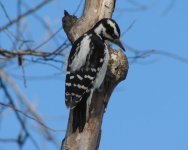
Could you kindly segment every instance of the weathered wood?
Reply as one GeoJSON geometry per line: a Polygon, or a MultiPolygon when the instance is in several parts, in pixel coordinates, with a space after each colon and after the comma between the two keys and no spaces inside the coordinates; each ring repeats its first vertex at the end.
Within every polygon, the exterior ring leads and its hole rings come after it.
{"type": "Polygon", "coordinates": [[[83,14],[78,20],[75,16],[71,16],[67,14],[63,19],[63,27],[67,35],[71,42],[73,42],[78,38],[84,33],[90,29],[95,23],[103,18],[111,18],[114,8],[115,4],[114,0],[86,0],[84,9],[83,14]]]}
{"type": "MultiPolygon", "coordinates": [[[[101,132],[101,128],[103,116],[110,97],[114,89],[118,84],[121,81],[125,79],[128,71],[128,62],[126,57],[124,53],[120,50],[116,51],[112,49],[109,49],[110,55],[110,59],[106,77],[101,91],[95,91],[93,95],[90,109],[90,113],[89,118],[82,133],[76,132],[72,134],[72,111],[70,110],[69,120],[68,123],[66,135],[62,143],[62,150],[97,150],[99,146],[101,132]]],[[[68,37],[72,43],[79,37],[84,33],[90,29],[96,22],[103,18],[111,18],[114,8],[115,4],[115,0],[86,0],[84,11],[82,17],[78,19],[74,16],[71,16],[67,13],[65,13],[65,17],[63,19],[63,27],[68,37]]]]}

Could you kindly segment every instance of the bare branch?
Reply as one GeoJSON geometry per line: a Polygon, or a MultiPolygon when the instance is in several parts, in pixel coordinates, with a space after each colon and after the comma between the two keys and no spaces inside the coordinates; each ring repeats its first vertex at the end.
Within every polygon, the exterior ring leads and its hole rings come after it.
{"type": "MultiPolygon", "coordinates": [[[[27,128],[26,129],[26,125],[19,113],[16,111],[14,111],[17,118],[24,132],[24,137],[22,137],[18,138],[18,139],[17,141],[20,146],[21,146],[25,143],[28,138],[29,136],[30,138],[30,134],[27,128]]],[[[1,78],[0,79],[0,84],[3,90],[5,95],[9,101],[10,105],[13,105],[11,106],[15,107],[14,101],[13,100],[7,89],[7,88],[3,82],[1,78]]],[[[36,143],[35,140],[34,142],[36,143]]],[[[21,134],[20,136],[22,136],[21,134]]]]}
{"type": "Polygon", "coordinates": [[[127,50],[128,50],[134,54],[134,56],[133,57],[129,57],[127,58],[132,59],[133,62],[138,60],[138,59],[142,58],[142,59],[152,55],[159,55],[171,58],[179,61],[184,63],[188,63],[188,58],[177,55],[179,54],[174,54],[174,53],[161,50],[155,49],[151,49],[141,50],[133,47],[127,44],[126,45],[127,50]]]}
{"type": "Polygon", "coordinates": [[[51,36],[39,45],[34,48],[36,50],[40,48],[46,44],[58,34],[62,29],[63,28],[59,28],[56,32],[51,34],[51,36]]]}
{"type": "Polygon", "coordinates": [[[17,112],[30,119],[33,120],[39,124],[43,127],[51,131],[56,132],[63,132],[66,130],[59,130],[53,129],[49,127],[45,124],[43,123],[45,122],[42,122],[39,120],[31,116],[30,116],[26,113],[16,108],[15,105],[10,104],[12,105],[8,104],[7,104],[0,102],[0,105],[4,107],[6,107],[12,109],[12,110],[17,112]]]}
{"type": "Polygon", "coordinates": [[[43,1],[33,8],[29,9],[28,11],[24,13],[19,16],[16,17],[18,18],[13,19],[8,23],[4,25],[1,27],[0,28],[0,32],[8,28],[14,24],[15,23],[19,21],[23,18],[29,15],[38,10],[42,7],[46,5],[48,3],[52,1],[53,0],[45,0],[43,1]]]}
{"type": "Polygon", "coordinates": [[[12,51],[9,50],[1,49],[0,50],[0,55],[1,55],[8,58],[12,58],[22,55],[20,56],[27,55],[33,56],[46,57],[48,56],[52,53],[45,52],[41,52],[29,49],[27,50],[12,51]]]}
{"type": "MultiPolygon", "coordinates": [[[[0,78],[6,81],[15,92],[17,95],[22,104],[23,104],[32,115],[35,119],[39,120],[39,122],[43,122],[41,123],[45,124],[42,118],[31,106],[32,106],[29,102],[29,101],[22,93],[18,87],[6,72],[1,69],[0,72],[0,78]]],[[[44,134],[46,139],[51,141],[55,144],[56,144],[56,140],[55,139],[48,130],[48,129],[42,127],[42,128],[40,127],[44,134]]]]}
{"type": "MultiPolygon", "coordinates": [[[[3,82],[1,78],[0,79],[0,83],[1,87],[3,90],[5,94],[9,101],[10,105],[13,105],[11,106],[15,108],[15,106],[14,102],[7,89],[7,88],[3,82]]],[[[22,127],[26,133],[26,135],[28,135],[27,128],[26,130],[25,124],[17,111],[15,111],[16,116],[20,123],[22,127]]]]}

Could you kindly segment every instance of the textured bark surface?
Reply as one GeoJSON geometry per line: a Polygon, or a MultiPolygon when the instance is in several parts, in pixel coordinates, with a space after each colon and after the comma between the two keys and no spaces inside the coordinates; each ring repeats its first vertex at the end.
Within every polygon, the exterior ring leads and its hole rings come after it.
{"type": "MultiPolygon", "coordinates": [[[[128,62],[126,57],[124,53],[120,50],[116,51],[112,49],[109,49],[110,54],[110,58],[109,65],[105,79],[104,84],[101,91],[95,91],[93,95],[90,110],[90,115],[88,120],[82,133],[76,132],[72,134],[72,111],[70,110],[69,120],[68,123],[66,135],[62,143],[62,150],[97,150],[99,146],[101,133],[101,128],[103,116],[110,97],[114,89],[118,84],[121,81],[125,79],[128,71],[128,62]]],[[[63,27],[69,39],[72,43],[79,37],[84,33],[90,29],[96,22],[103,18],[111,18],[114,8],[115,4],[115,0],[86,0],[85,5],[84,11],[82,17],[78,19],[74,16],[70,16],[66,11],[63,20],[63,27]]]]}
{"type": "Polygon", "coordinates": [[[63,18],[63,27],[69,39],[72,43],[77,39],[84,33],[90,29],[95,23],[103,18],[111,18],[114,8],[115,4],[115,0],[86,0],[85,3],[84,12],[83,10],[83,15],[78,19],[74,16],[68,16],[63,18]]]}

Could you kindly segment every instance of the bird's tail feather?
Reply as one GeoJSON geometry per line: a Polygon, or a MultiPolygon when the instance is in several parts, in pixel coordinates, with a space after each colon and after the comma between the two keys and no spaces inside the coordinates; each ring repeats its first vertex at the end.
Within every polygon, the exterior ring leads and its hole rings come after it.
{"type": "Polygon", "coordinates": [[[86,93],[83,97],[81,101],[77,104],[75,108],[73,108],[73,118],[72,131],[75,132],[76,132],[77,128],[79,129],[79,132],[82,132],[85,126],[87,119],[88,114],[86,113],[90,112],[86,109],[89,109],[87,105],[87,99],[89,98],[90,94],[91,93],[86,93]]]}

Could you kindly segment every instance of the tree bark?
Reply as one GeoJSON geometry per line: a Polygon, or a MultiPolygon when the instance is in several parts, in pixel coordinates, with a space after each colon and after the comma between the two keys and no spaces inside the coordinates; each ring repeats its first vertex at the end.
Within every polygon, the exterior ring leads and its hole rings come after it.
{"type": "MultiPolygon", "coordinates": [[[[72,111],[70,111],[67,129],[65,137],[62,143],[61,150],[97,150],[99,146],[101,134],[101,128],[103,116],[110,97],[114,89],[118,84],[121,81],[125,79],[128,71],[128,63],[126,55],[120,50],[117,51],[113,49],[109,48],[110,59],[106,76],[102,87],[101,88],[102,90],[94,92],[92,99],[89,113],[90,113],[88,121],[85,126],[83,132],[79,133],[78,130],[74,133],[72,133],[72,111]]],[[[65,16],[63,18],[63,27],[69,39],[73,43],[77,39],[84,33],[90,29],[95,23],[103,18],[111,18],[115,5],[115,0],[86,0],[83,15],[78,19],[74,16],[72,16],[65,12],[65,16]]]]}

